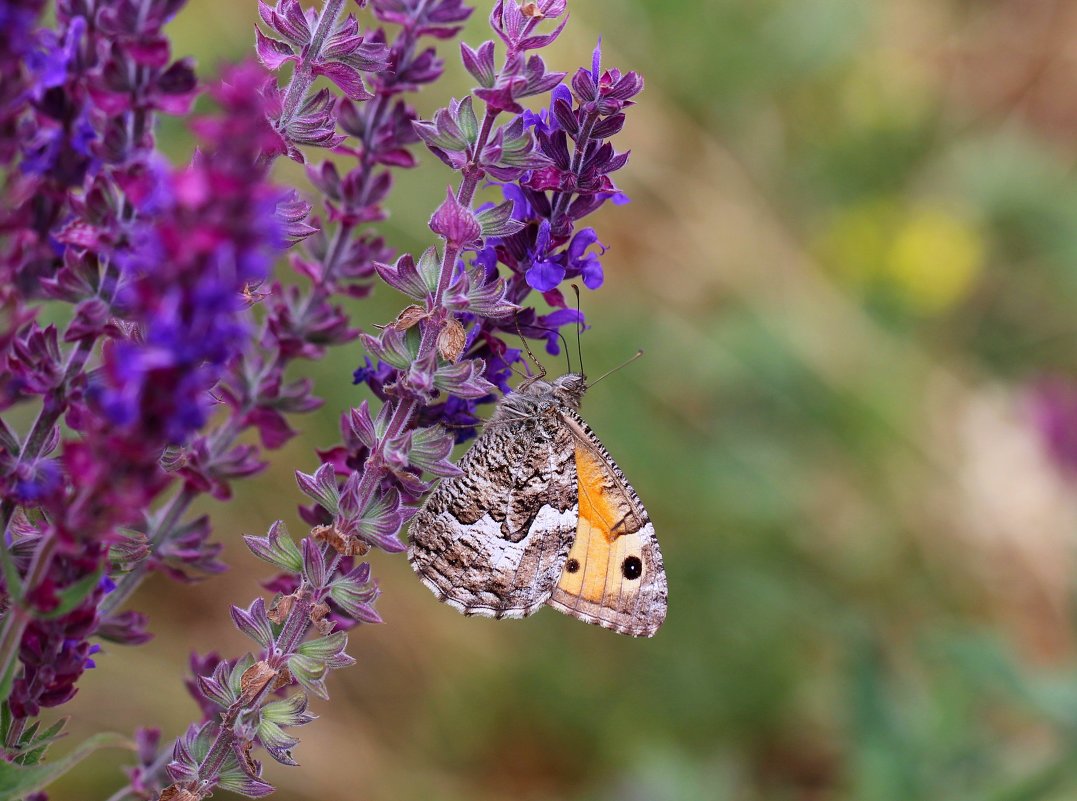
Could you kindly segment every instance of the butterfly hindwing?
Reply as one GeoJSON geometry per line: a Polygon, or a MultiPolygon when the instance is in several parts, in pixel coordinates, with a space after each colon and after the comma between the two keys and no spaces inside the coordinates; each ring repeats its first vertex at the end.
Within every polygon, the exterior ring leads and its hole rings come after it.
{"type": "Polygon", "coordinates": [[[586,424],[575,413],[565,412],[563,418],[572,435],[578,487],[578,524],[575,538],[559,581],[548,602],[554,608],[585,621],[633,636],[652,636],[664,620],[667,607],[667,585],[661,556],[652,524],[644,507],[618,467],[586,424]]]}
{"type": "Polygon", "coordinates": [[[441,481],[410,526],[409,562],[425,584],[442,600],[465,613],[494,617],[523,617],[537,610],[549,597],[559,577],[577,526],[576,471],[570,432],[550,416],[490,425],[457,465],[463,474],[441,481]]]}

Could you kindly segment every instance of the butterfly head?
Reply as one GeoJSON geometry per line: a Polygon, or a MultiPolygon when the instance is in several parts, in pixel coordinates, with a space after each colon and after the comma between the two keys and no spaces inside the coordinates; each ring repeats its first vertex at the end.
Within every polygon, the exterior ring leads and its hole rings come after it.
{"type": "Polygon", "coordinates": [[[551,393],[561,405],[568,406],[575,410],[579,409],[582,397],[588,387],[585,376],[579,373],[568,373],[554,380],[551,386],[551,393]]]}
{"type": "Polygon", "coordinates": [[[504,398],[495,415],[495,419],[505,420],[529,418],[545,415],[552,415],[564,409],[578,410],[584,393],[587,388],[586,379],[582,374],[568,373],[550,382],[536,378],[525,381],[515,391],[504,398]]]}

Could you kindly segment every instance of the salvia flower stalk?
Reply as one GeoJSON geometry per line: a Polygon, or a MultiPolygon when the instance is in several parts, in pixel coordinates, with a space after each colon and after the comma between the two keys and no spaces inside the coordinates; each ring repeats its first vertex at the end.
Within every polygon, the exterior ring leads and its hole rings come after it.
{"type": "Polygon", "coordinates": [[[264,172],[255,162],[261,137],[272,132],[258,106],[249,102],[250,73],[238,69],[215,95],[225,112],[220,119],[236,136],[198,158],[186,169],[173,171],[158,162],[148,164],[131,194],[139,194],[141,211],[125,228],[125,246],[110,255],[120,269],[109,310],[102,309],[93,328],[86,317],[74,319],[65,338],[106,336],[98,367],[82,377],[64,419],[76,436],[62,439],[54,432],[29,472],[16,469],[9,497],[18,503],[8,533],[14,558],[4,581],[12,605],[4,619],[4,633],[18,633],[21,670],[15,673],[8,702],[14,721],[7,734],[15,737],[21,721],[68,699],[89,653],[85,638],[97,632],[128,643],[144,637],[134,617],[108,616],[102,600],[115,586],[108,574],[110,547],[123,559],[138,559],[140,546],[137,528],[169,480],[159,461],[166,449],[184,442],[205,424],[211,405],[210,392],[248,341],[241,293],[248,283],[263,281],[283,238],[276,208],[281,193],[264,181],[264,172]],[[70,662],[68,669],[57,671],[54,659],[70,662]]]}
{"type": "MultiPolygon", "coordinates": [[[[316,533],[303,539],[297,547],[279,522],[263,537],[245,537],[250,551],[294,580],[295,590],[277,597],[269,608],[260,596],[245,609],[232,607],[233,624],[258,646],[258,650],[235,661],[218,660],[211,670],[197,677],[192,689],[208,714],[176,741],[164,770],[172,781],[161,797],[197,801],[219,787],[250,797],[262,797],[274,789],[261,778],[261,765],[252,754],[256,744],[279,763],[296,766],[290,750],[299,741],[287,730],[310,723],[315,717],[307,712],[308,694],[328,699],[325,679],[329,671],[355,663],[345,652],[347,636],[331,615],[332,610],[354,621],[381,622],[372,606],[378,592],[367,563],[358,564],[317,540],[316,533]]],[[[138,777],[145,783],[145,772],[138,777]]]]}
{"type": "MultiPolygon", "coordinates": [[[[123,525],[134,523],[161,488],[156,461],[168,440],[159,421],[147,416],[113,427],[108,400],[137,384],[137,377],[108,369],[117,362],[97,346],[143,337],[136,318],[121,322],[111,315],[130,299],[138,279],[144,236],[166,200],[152,188],[165,185],[154,150],[153,119],[158,112],[185,113],[195,93],[195,79],[188,61],[173,61],[160,31],[180,3],[145,1],[139,7],[72,1],[56,3],[56,31],[35,28],[40,4],[4,3],[4,30],[13,36],[11,52],[21,55],[21,67],[5,66],[3,161],[10,162],[0,220],[5,317],[0,352],[4,365],[0,387],[0,411],[37,399],[39,414],[23,438],[5,424],[0,425],[0,518],[4,526],[4,615],[0,625],[0,699],[4,699],[3,753],[19,758],[35,740],[26,733],[26,722],[42,708],[67,701],[94,648],[86,640],[101,627],[97,604],[111,586],[105,576],[108,550],[123,525]],[[36,319],[43,302],[70,303],[67,327],[41,326],[36,319]],[[61,437],[61,418],[77,436],[61,437]],[[88,370],[95,352],[102,365],[88,370]]],[[[185,290],[170,284],[163,292],[185,290]]]]}
{"type": "Polygon", "coordinates": [[[625,110],[643,87],[638,74],[600,69],[600,49],[596,49],[590,69],[582,69],[572,78],[572,91],[560,86],[565,74],[549,71],[536,51],[551,44],[563,28],[564,0],[537,3],[497,2],[488,20],[506,51],[500,67],[495,66],[495,41],[461,47],[465,67],[479,84],[468,97],[436,112],[432,120],[415,122],[415,130],[432,152],[461,175],[457,189],[450,189],[430,219],[430,228],[442,241],[416,258],[405,253],[394,264],[376,263],[380,278],[415,301],[377,335],[363,334],[360,339],[372,357],[356,372],[356,380],[367,383],[384,404],[375,416],[365,403],[351,413],[345,428],[345,446],[328,454],[346,479],[344,492],[357,510],[382,509],[384,528],[396,535],[414,508],[394,503],[397,490],[411,503],[430,487],[421,475],[450,476],[455,469],[446,459],[454,436],[442,423],[458,427],[456,440],[477,422],[476,406],[507,390],[513,362],[521,362],[520,350],[509,347],[504,336],[523,335],[547,340],[548,351],[557,352],[558,327],[583,323],[577,311],[568,309],[558,285],[579,276],[592,289],[603,282],[594,230],[575,230],[575,223],[607,201],[622,199],[608,175],[625,165],[628,154],[617,154],[607,140],[622,128],[625,110]],[[486,180],[501,188],[503,203],[475,205],[476,192],[486,180]],[[532,290],[538,290],[555,310],[543,316],[523,304],[532,290]],[[520,100],[552,93],[549,110],[537,115],[524,109],[520,100]]]}

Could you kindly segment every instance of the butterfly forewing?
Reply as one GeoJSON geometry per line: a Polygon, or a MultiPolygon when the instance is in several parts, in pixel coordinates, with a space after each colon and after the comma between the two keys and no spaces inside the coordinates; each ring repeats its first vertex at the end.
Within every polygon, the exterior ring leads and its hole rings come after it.
{"type": "Polygon", "coordinates": [[[547,417],[490,426],[459,462],[462,475],[441,481],[410,526],[409,562],[435,595],[464,613],[495,617],[522,617],[533,613],[546,601],[558,579],[577,525],[575,466],[570,433],[547,417]]]}

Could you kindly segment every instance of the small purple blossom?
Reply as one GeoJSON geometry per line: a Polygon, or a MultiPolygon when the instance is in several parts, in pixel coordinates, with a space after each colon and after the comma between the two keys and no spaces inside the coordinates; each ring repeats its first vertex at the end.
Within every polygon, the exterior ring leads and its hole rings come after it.
{"type": "Polygon", "coordinates": [[[1058,378],[1052,378],[1043,381],[1034,389],[1029,400],[1033,420],[1049,456],[1061,473],[1070,478],[1077,476],[1077,384],[1058,378]]]}
{"type": "Polygon", "coordinates": [[[540,224],[536,235],[535,242],[528,255],[530,266],[525,274],[526,280],[531,287],[541,292],[548,292],[556,288],[566,277],[566,271],[565,267],[547,258],[550,247],[550,226],[548,220],[543,220],[540,224]]]}

